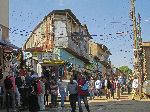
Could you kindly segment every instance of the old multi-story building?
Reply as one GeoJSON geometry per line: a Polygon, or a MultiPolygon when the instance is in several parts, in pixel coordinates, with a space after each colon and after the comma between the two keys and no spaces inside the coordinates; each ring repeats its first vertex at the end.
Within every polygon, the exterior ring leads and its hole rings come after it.
{"type": "Polygon", "coordinates": [[[38,61],[37,67],[37,71],[40,75],[42,65],[43,66],[53,66],[55,69],[55,71],[58,71],[57,67],[67,62],[71,65],[73,65],[73,69],[76,71],[80,71],[84,69],[85,63],[89,63],[89,59],[88,58],[89,54],[89,50],[88,41],[91,37],[89,33],[86,25],[82,25],[73,13],[68,9],[64,9],[66,10],[54,10],[45,17],[37,26],[33,31],[25,43],[23,49],[27,52],[31,52],[34,59],[38,61]]]}
{"type": "Polygon", "coordinates": [[[144,63],[143,68],[144,76],[145,80],[150,80],[150,42],[143,42],[141,47],[143,48],[144,63]]]}
{"type": "Polygon", "coordinates": [[[108,49],[105,45],[97,43],[90,41],[89,44],[90,60],[92,60],[90,66],[91,66],[91,70],[92,70],[96,71],[94,73],[104,78],[106,75],[109,76],[111,76],[111,72],[112,72],[111,68],[111,64],[109,60],[109,55],[111,55],[110,51],[108,49]]]}

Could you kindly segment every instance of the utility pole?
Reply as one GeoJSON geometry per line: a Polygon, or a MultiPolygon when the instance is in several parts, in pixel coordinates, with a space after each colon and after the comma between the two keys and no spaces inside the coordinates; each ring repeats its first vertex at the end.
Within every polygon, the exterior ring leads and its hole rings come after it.
{"type": "Polygon", "coordinates": [[[140,23],[141,22],[140,18],[140,14],[138,14],[138,27],[137,25],[135,13],[135,0],[131,0],[131,11],[130,15],[131,13],[131,18],[133,23],[133,27],[134,41],[134,73],[138,76],[139,82],[139,90],[140,100],[142,96],[142,73],[143,75],[142,70],[142,66],[141,57],[141,53],[142,51],[140,47],[140,43],[142,42],[141,34],[141,30],[140,23]]]}
{"type": "Polygon", "coordinates": [[[141,32],[141,17],[139,13],[138,15],[138,34],[139,42],[138,40],[139,44],[138,43],[139,47],[139,58],[140,68],[139,66],[140,70],[140,89],[139,87],[140,98],[142,98],[142,90],[144,78],[144,73],[143,75],[144,71],[143,73],[144,63],[144,57],[143,53],[144,53],[142,45],[142,40],[143,42],[141,32]]]}
{"type": "Polygon", "coordinates": [[[133,23],[133,33],[134,39],[133,37],[134,45],[134,55],[133,59],[134,63],[134,72],[136,75],[137,71],[137,64],[138,60],[136,59],[138,59],[137,46],[137,31],[136,22],[135,9],[135,0],[131,0],[131,12],[130,13],[131,19],[133,23]]]}
{"type": "Polygon", "coordinates": [[[138,42],[138,58],[139,56],[138,60],[139,66],[138,65],[139,69],[138,67],[139,73],[139,90],[140,100],[142,97],[142,88],[143,82],[142,84],[143,80],[142,82],[143,72],[143,60],[142,62],[143,56],[143,51],[141,47],[142,42],[141,33],[141,25],[140,27],[141,19],[139,12],[138,14],[138,29],[137,27],[138,36],[137,34],[138,38],[137,36],[138,42]]]}
{"type": "Polygon", "coordinates": [[[131,0],[131,16],[133,24],[133,28],[134,38],[134,49],[138,48],[137,47],[137,33],[136,22],[135,9],[135,0],[131,0]]]}

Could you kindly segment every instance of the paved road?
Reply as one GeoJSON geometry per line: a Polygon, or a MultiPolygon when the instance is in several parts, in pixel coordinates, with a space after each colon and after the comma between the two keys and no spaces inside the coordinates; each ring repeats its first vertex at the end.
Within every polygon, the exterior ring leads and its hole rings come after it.
{"type": "MultiPolygon", "coordinates": [[[[119,101],[115,101],[99,102],[95,102],[97,101],[90,102],[90,108],[91,112],[150,112],[150,101],[142,101],[134,100],[136,101],[128,100],[123,100],[119,101]]],[[[70,108],[68,107],[67,106],[64,110],[58,109],[51,109],[46,112],[70,112],[70,108]]],[[[85,110],[84,105],[83,106],[84,112],[86,112],[86,108],[85,110]]],[[[78,110],[76,111],[78,112],[78,110]]]]}
{"type": "MultiPolygon", "coordinates": [[[[144,100],[139,100],[138,96],[135,101],[131,100],[131,96],[126,95],[122,95],[120,100],[112,99],[106,100],[105,97],[101,98],[102,99],[97,98],[94,100],[90,100],[89,103],[91,112],[150,112],[150,100],[148,99],[146,100],[142,99],[144,100]]],[[[70,108],[69,105],[66,105],[66,108],[64,110],[58,109],[51,109],[48,111],[46,112],[70,112],[70,108]]],[[[84,103],[83,106],[84,112],[86,112],[86,110],[84,106],[84,103]]],[[[78,110],[76,111],[78,112],[78,110]]]]}
{"type": "MultiPolygon", "coordinates": [[[[131,100],[130,96],[126,95],[122,95],[120,100],[112,99],[106,100],[105,97],[101,98],[102,99],[97,98],[94,100],[90,100],[89,103],[91,112],[150,112],[150,100],[148,99],[143,100],[139,100],[137,99],[133,101],[134,100],[131,100]]],[[[41,111],[44,112],[69,112],[71,111],[70,107],[68,103],[65,104],[65,109],[63,110],[60,109],[62,108],[52,108],[54,109],[47,108],[47,110],[45,111],[41,111]]],[[[83,103],[83,108],[84,112],[86,112],[86,110],[84,106],[84,105],[83,103]]],[[[0,112],[6,112],[6,110],[0,110],[0,112]]],[[[29,111],[25,111],[23,112],[27,112],[29,111]]],[[[77,109],[77,112],[79,111],[77,109]]],[[[78,106],[77,108],[78,109],[78,106]]]]}

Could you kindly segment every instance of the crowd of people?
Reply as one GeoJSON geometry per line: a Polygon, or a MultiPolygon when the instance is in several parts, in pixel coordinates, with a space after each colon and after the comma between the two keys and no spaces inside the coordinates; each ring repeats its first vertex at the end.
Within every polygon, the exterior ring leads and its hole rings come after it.
{"type": "Polygon", "coordinates": [[[75,112],[76,110],[76,103],[78,100],[79,112],[83,112],[81,104],[81,100],[83,100],[85,104],[85,106],[88,112],[90,112],[90,111],[87,98],[88,92],[88,86],[86,82],[86,79],[80,74],[78,75],[78,79],[76,82],[72,76],[69,81],[66,86],[63,80],[62,81],[63,77],[61,76],[59,76],[59,80],[55,80],[57,79],[55,77],[51,77],[51,79],[49,79],[43,75],[44,76],[38,77],[38,74],[32,71],[33,72],[23,72],[25,73],[20,72],[16,72],[16,74],[12,73],[12,71],[10,71],[8,77],[7,75],[4,81],[4,85],[2,86],[1,87],[1,94],[3,97],[3,105],[7,104],[6,105],[6,109],[7,108],[11,107],[12,111],[16,111],[16,107],[20,108],[18,107],[28,108],[30,112],[34,112],[46,110],[45,109],[46,104],[52,108],[57,108],[58,106],[58,95],[60,95],[61,101],[61,106],[63,110],[65,106],[64,103],[67,95],[68,96],[69,96],[70,105],[72,109],[72,112],[75,112]],[[49,96],[51,96],[51,102],[49,105],[49,96]]]}
{"type": "Polygon", "coordinates": [[[43,75],[40,77],[38,77],[38,74],[33,71],[29,72],[22,71],[20,72],[16,72],[15,75],[10,71],[8,76],[5,78],[3,87],[1,87],[1,95],[3,95],[3,105],[10,105],[13,111],[16,111],[16,107],[21,107],[29,109],[30,112],[34,112],[41,111],[45,110],[45,106],[48,106],[52,108],[57,108],[58,106],[58,97],[60,96],[61,103],[60,104],[61,108],[64,109],[65,105],[66,96],[70,96],[69,97],[70,106],[72,110],[71,112],[75,112],[76,110],[76,102],[78,102],[78,104],[79,112],[83,112],[82,106],[81,105],[81,101],[83,101],[85,105],[87,112],[90,112],[90,110],[87,97],[88,98],[89,96],[90,100],[95,99],[95,96],[101,98],[103,94],[104,95],[105,95],[107,99],[113,98],[114,100],[115,96],[114,93],[116,93],[116,98],[119,99],[121,94],[120,91],[122,86],[120,82],[117,78],[115,79],[106,77],[103,79],[96,78],[92,77],[86,77],[80,73],[79,72],[78,77],[75,81],[73,76],[71,76],[69,82],[66,83],[63,79],[63,76],[59,76],[59,79],[55,78],[55,76],[50,77],[52,78],[47,78],[47,77],[43,75]],[[10,104],[8,102],[9,97],[11,97],[10,104]],[[49,101],[49,98],[51,98],[51,101],[49,101]]]}
{"type": "Polygon", "coordinates": [[[116,96],[117,96],[116,98],[119,99],[120,97],[120,92],[121,86],[122,86],[117,78],[115,79],[111,78],[113,79],[105,78],[100,80],[100,79],[93,80],[92,76],[89,82],[89,85],[90,99],[94,99],[95,97],[96,96],[101,98],[102,93],[103,94],[105,95],[107,99],[113,98],[113,99],[115,98],[114,93],[116,92],[116,96]]]}

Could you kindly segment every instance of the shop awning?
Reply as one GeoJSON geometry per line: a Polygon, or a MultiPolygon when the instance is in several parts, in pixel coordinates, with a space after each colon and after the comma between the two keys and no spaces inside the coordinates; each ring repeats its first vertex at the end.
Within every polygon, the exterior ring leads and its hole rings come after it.
{"type": "Polygon", "coordinates": [[[7,46],[5,47],[10,47],[14,49],[20,49],[20,48],[7,41],[0,40],[0,45],[7,46]]]}

